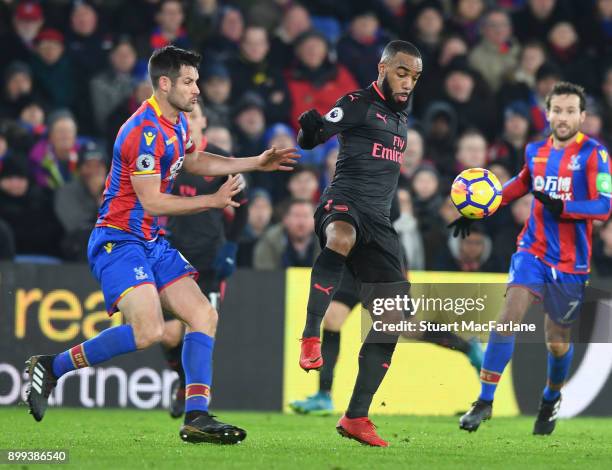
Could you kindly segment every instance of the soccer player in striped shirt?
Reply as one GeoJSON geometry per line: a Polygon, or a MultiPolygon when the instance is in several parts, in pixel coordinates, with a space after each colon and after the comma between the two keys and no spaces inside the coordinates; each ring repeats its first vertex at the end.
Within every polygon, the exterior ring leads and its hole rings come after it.
{"type": "MultiPolygon", "coordinates": [[[[546,98],[547,115],[552,133],[548,139],[526,145],[524,166],[518,175],[503,185],[503,204],[507,204],[531,191],[535,196],[530,215],[517,241],[517,251],[512,257],[505,303],[497,324],[521,323],[529,307],[535,301],[543,302],[545,313],[545,338],[548,351],[547,383],[543,391],[539,411],[532,434],[552,434],[561,401],[561,389],[568,375],[573,354],[573,346],[570,339],[570,329],[579,314],[590,266],[592,225],[593,220],[606,220],[610,214],[611,180],[609,156],[605,146],[578,131],[585,118],[585,96],[582,87],[566,82],[558,82],[546,98]]],[[[511,331],[493,332],[490,336],[481,371],[481,393],[472,407],[460,420],[460,428],[471,432],[477,430],[481,422],[490,418],[495,390],[505,367],[512,357],[515,339],[511,331]]],[[[469,233],[469,219],[460,218],[450,225],[455,228],[455,236],[469,233]]]]}
{"type": "Polygon", "coordinates": [[[36,421],[43,419],[49,396],[59,377],[72,370],[98,364],[118,355],[145,348],[161,340],[164,327],[162,308],[171,312],[186,325],[182,358],[186,379],[185,405],[186,417],[179,434],[184,441],[233,444],[244,440],[247,432],[235,426],[217,421],[208,412],[212,371],[212,355],[218,315],[195,282],[198,272],[166,239],[157,217],[194,214],[210,209],[240,206],[232,198],[242,190],[239,176],[230,176],[215,194],[186,197],[170,194],[181,166],[190,173],[205,176],[217,176],[256,171],[292,170],[296,149],[268,150],[256,157],[234,159],[196,150],[190,136],[186,112],[191,112],[197,103],[199,54],[170,46],[154,51],[149,62],[149,73],[154,92],[126,122],[119,131],[113,150],[112,166],[106,182],[103,203],[89,241],[88,256],[91,270],[101,285],[109,315],[121,310],[128,324],[109,328],[98,335],[60,354],[33,356],[27,361],[30,381],[27,402],[36,421]]]}

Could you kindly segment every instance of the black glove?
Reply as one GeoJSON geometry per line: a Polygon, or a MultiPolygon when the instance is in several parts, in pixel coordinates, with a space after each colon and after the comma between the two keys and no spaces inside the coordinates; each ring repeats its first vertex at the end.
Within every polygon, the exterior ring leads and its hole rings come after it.
{"type": "Polygon", "coordinates": [[[533,191],[532,193],[536,199],[542,203],[546,209],[552,213],[554,217],[558,219],[563,211],[564,206],[562,201],[558,199],[553,199],[548,195],[542,192],[538,191],[533,191]]]}
{"type": "Polygon", "coordinates": [[[323,120],[319,112],[314,109],[310,109],[299,116],[298,120],[303,131],[305,133],[309,136],[314,136],[319,130],[323,125],[323,120]]]}
{"type": "Polygon", "coordinates": [[[446,228],[454,229],[452,236],[457,237],[461,234],[461,238],[465,238],[470,235],[470,225],[476,220],[462,216],[457,219],[449,224],[446,228]]]}

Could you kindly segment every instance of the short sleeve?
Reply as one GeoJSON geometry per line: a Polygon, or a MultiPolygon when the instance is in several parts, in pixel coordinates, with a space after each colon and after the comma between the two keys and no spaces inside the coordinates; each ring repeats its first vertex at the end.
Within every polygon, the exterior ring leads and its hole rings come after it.
{"type": "Polygon", "coordinates": [[[366,116],[369,103],[360,93],[349,93],[338,100],[332,109],[329,110],[323,117],[323,126],[321,130],[321,135],[322,141],[325,141],[334,135],[358,126],[362,124],[366,116]]]}
{"type": "Polygon", "coordinates": [[[139,176],[154,176],[161,174],[160,163],[160,152],[156,151],[158,147],[158,140],[163,139],[156,127],[150,126],[142,126],[130,132],[126,139],[127,140],[122,157],[127,164],[130,175],[139,176]]]}

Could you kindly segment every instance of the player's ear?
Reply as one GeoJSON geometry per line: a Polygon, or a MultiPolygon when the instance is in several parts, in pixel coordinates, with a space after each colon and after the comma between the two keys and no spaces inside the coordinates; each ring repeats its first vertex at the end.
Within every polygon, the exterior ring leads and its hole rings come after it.
{"type": "Polygon", "coordinates": [[[385,75],[385,71],[386,67],[384,62],[379,62],[378,67],[378,72],[379,76],[383,76],[385,75]]]}
{"type": "Polygon", "coordinates": [[[168,92],[170,88],[171,84],[171,81],[169,77],[165,76],[161,76],[158,81],[158,88],[164,92],[168,92]]]}

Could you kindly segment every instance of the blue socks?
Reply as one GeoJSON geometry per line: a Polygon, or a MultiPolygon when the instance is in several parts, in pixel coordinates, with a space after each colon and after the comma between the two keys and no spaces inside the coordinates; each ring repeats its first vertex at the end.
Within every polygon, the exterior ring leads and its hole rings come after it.
{"type": "Polygon", "coordinates": [[[198,411],[207,411],[210,400],[210,390],[212,375],[212,357],[214,345],[214,338],[199,332],[192,332],[185,334],[183,345],[182,359],[186,385],[185,394],[185,412],[198,411]]]}
{"type": "Polygon", "coordinates": [[[546,401],[554,401],[558,399],[560,395],[560,391],[569,373],[574,351],[573,344],[570,344],[567,353],[560,357],[555,357],[548,351],[548,361],[547,384],[543,392],[543,399],[546,401]]]}
{"type": "Polygon", "coordinates": [[[136,350],[136,346],[132,326],[130,325],[121,325],[104,330],[95,337],[88,340],[56,356],[53,363],[53,373],[58,378],[66,373],[76,369],[91,366],[105,361],[115,356],[131,352],[136,350]]]}
{"type": "Polygon", "coordinates": [[[506,366],[512,357],[515,341],[514,335],[510,336],[502,336],[493,331],[490,335],[488,345],[485,353],[480,375],[481,383],[481,393],[478,399],[486,401],[493,401],[494,395],[497,385],[506,366]]]}

